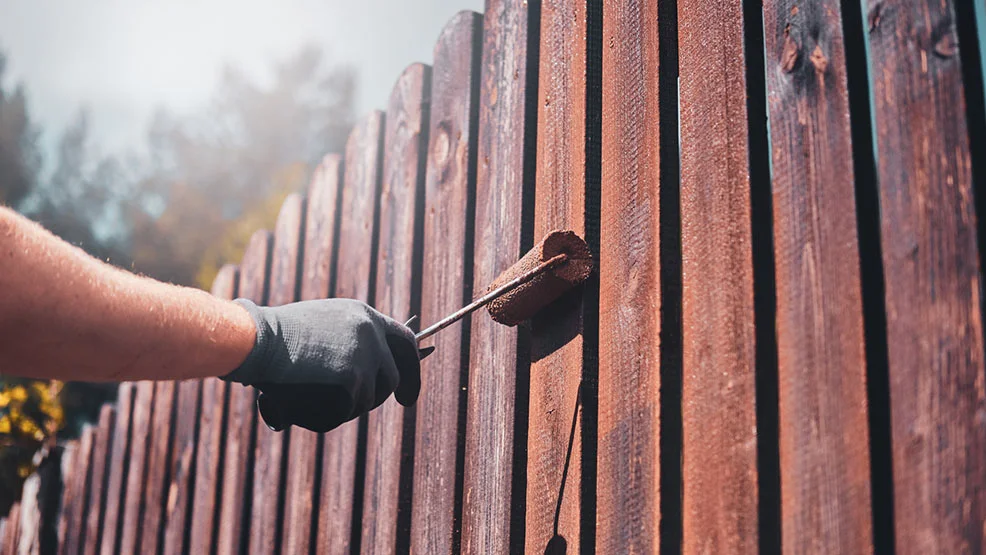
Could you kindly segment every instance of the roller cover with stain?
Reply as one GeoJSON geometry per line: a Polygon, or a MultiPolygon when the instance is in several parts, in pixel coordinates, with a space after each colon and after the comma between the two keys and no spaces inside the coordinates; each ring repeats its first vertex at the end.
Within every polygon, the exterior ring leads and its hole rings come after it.
{"type": "Polygon", "coordinates": [[[560,254],[565,254],[569,257],[566,262],[538,275],[526,283],[490,302],[487,308],[493,320],[505,325],[514,326],[533,317],[536,313],[576,285],[587,279],[593,268],[592,255],[585,241],[572,231],[552,231],[538,244],[516,263],[501,274],[489,286],[487,291],[491,291],[535,269],[543,263],[560,254]]]}

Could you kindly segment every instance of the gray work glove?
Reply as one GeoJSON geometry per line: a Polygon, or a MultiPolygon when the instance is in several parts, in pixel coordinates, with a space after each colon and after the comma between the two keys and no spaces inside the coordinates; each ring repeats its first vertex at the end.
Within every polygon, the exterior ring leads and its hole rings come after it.
{"type": "Polygon", "coordinates": [[[261,391],[258,401],[259,411],[268,427],[279,432],[293,424],[317,432],[328,431],[382,404],[393,391],[397,401],[408,407],[416,401],[420,388],[420,367],[416,340],[412,330],[359,301],[347,299],[331,299],[301,302],[275,307],[259,307],[247,299],[236,299],[237,303],[246,308],[256,322],[257,336],[254,348],[240,367],[223,379],[254,386],[261,391]]]}

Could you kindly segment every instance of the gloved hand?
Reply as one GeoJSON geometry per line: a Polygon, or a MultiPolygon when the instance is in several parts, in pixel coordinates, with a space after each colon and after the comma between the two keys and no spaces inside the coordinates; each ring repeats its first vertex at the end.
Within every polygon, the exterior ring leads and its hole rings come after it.
{"type": "Polygon", "coordinates": [[[260,307],[245,298],[236,302],[247,309],[257,325],[257,338],[253,349],[241,366],[223,378],[255,387],[261,391],[257,405],[265,422],[271,429],[279,431],[293,424],[317,432],[327,431],[382,404],[392,392],[402,405],[409,406],[416,401],[420,388],[420,368],[417,346],[412,330],[359,301],[347,299],[331,299],[301,302],[275,307],[260,307]]]}

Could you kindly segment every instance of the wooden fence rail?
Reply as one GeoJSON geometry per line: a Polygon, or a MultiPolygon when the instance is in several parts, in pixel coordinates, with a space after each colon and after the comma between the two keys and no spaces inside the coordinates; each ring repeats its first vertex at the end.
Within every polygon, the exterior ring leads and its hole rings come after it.
{"type": "Polygon", "coordinates": [[[27,498],[0,526],[4,553],[38,551],[37,530],[58,528],[61,553],[653,553],[986,553],[986,390],[981,259],[986,232],[986,118],[982,55],[986,8],[964,0],[556,0],[487,0],[485,15],[464,11],[451,19],[436,42],[433,65],[411,64],[397,80],[385,112],[373,111],[355,125],[344,153],[326,155],[306,191],[286,199],[274,230],[255,233],[240,264],[221,270],[212,293],[271,305],[335,296],[361,299],[400,320],[419,313],[425,325],[461,306],[551,229],[573,229],[587,240],[599,264],[589,281],[519,328],[502,328],[481,312],[435,336],[436,354],[423,362],[421,399],[410,409],[393,402],[325,434],[271,431],[257,421],[254,390],[216,380],[123,384],[116,404],[64,450],[62,503],[56,526],[38,526],[38,502],[27,498]]]}

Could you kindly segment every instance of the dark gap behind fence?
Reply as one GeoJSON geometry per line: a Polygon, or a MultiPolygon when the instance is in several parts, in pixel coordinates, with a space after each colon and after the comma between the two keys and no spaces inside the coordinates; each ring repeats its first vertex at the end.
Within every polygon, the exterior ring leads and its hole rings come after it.
{"type": "Polygon", "coordinates": [[[658,5],[659,57],[658,99],[660,124],[659,151],[659,245],[661,296],[660,311],[660,392],[659,469],[660,507],[659,544],[661,553],[681,553],[683,532],[682,509],[682,470],[681,461],[683,444],[682,397],[683,347],[682,330],[682,262],[681,239],[679,112],[678,79],[679,74],[677,0],[666,0],[658,5]]]}
{"type": "MultiPolygon", "coordinates": [[[[521,228],[518,258],[533,247],[534,235],[535,201],[537,166],[537,129],[541,0],[528,0],[525,90],[521,206],[521,228]]],[[[511,492],[510,535],[510,553],[523,553],[526,537],[527,442],[528,435],[531,347],[530,327],[517,326],[517,355],[515,379],[512,475],[511,492]]]]}
{"type": "Polygon", "coordinates": [[[867,393],[870,446],[870,472],[874,554],[891,554],[895,552],[893,502],[892,440],[884,281],[882,257],[879,198],[868,59],[869,55],[861,0],[842,0],[843,27],[845,42],[855,184],[856,218],[858,232],[864,335],[866,345],[867,393]]]}
{"type": "MultiPolygon", "coordinates": [[[[472,301],[474,272],[476,192],[478,153],[481,68],[484,29],[482,14],[473,14],[476,20],[472,44],[473,50],[470,93],[469,135],[467,170],[466,222],[463,248],[463,291],[460,305],[464,306],[472,301]]],[[[468,403],[471,333],[471,316],[467,315],[460,324],[461,328],[458,400],[454,491],[453,500],[453,528],[452,548],[455,553],[461,552],[461,542],[466,435],[466,419],[468,403]]]]}
{"type": "MultiPolygon", "coordinates": [[[[582,419],[581,492],[580,552],[594,554],[596,539],[596,505],[598,426],[598,405],[599,283],[600,277],[598,271],[592,274],[584,285],[582,312],[583,326],[583,372],[581,384],[582,419]]],[[[595,259],[599,261],[601,204],[602,110],[603,2],[588,2],[587,7],[586,56],[585,149],[585,239],[595,259]]]]}
{"type": "Polygon", "coordinates": [[[779,404],[777,344],[776,339],[776,295],[769,133],[767,122],[765,55],[762,0],[744,0],[744,51],[746,68],[751,212],[754,290],[755,348],[756,370],[755,374],[756,394],[758,496],[758,529],[760,553],[781,553],[781,489],[779,451],[779,404]]]}

